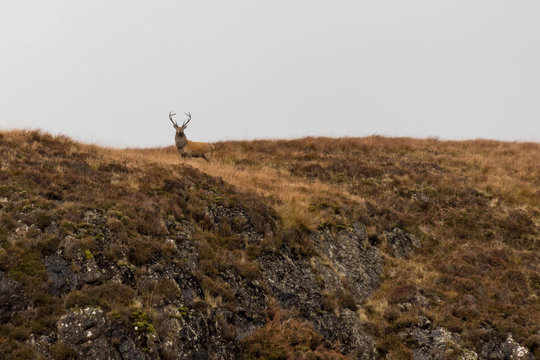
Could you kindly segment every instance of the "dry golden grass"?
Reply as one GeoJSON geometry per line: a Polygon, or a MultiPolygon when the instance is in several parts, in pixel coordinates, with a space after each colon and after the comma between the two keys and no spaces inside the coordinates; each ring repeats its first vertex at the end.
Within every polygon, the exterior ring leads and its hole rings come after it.
{"type": "MultiPolygon", "coordinates": [[[[322,215],[309,211],[313,194],[325,194],[330,197],[337,198],[345,195],[342,190],[318,180],[307,182],[303,179],[292,176],[285,170],[261,163],[256,169],[239,167],[228,161],[214,157],[211,163],[198,159],[182,159],[174,148],[166,148],[162,149],[126,149],[122,150],[114,149],[100,149],[100,153],[113,160],[125,164],[129,167],[142,169],[151,164],[158,164],[164,166],[172,166],[181,163],[189,165],[213,176],[218,177],[244,191],[257,194],[271,203],[281,216],[286,227],[297,226],[314,230],[323,220],[322,215]]],[[[363,200],[357,195],[347,195],[349,199],[361,204],[363,200]]]]}
{"type": "MultiPolygon", "coordinates": [[[[288,141],[251,141],[218,143],[211,163],[198,159],[182,159],[173,147],[158,149],[111,149],[88,146],[89,150],[97,151],[105,157],[130,167],[142,169],[154,164],[174,169],[174,165],[185,163],[213,176],[218,177],[244,191],[255,193],[268,200],[280,214],[286,225],[299,225],[312,230],[327,220],[323,211],[313,211],[314,197],[351,201],[356,207],[365,208],[364,199],[377,198],[351,188],[351,184],[363,185],[366,179],[388,185],[385,190],[389,191],[391,181],[399,180],[400,185],[414,189],[418,187],[419,175],[424,173],[430,176],[430,170],[439,168],[451,173],[449,177],[439,176],[430,186],[435,187],[452,187],[457,180],[482,193],[493,197],[492,202],[501,201],[528,211],[540,209],[540,144],[534,143],[502,142],[483,140],[457,142],[453,141],[423,140],[404,138],[375,137],[334,139],[326,138],[310,138],[288,141]],[[318,168],[305,172],[306,165],[330,168],[329,173],[317,173],[318,168]],[[340,167],[351,163],[365,167],[356,171],[353,167],[341,171],[340,167]],[[408,173],[395,175],[390,164],[408,173]],[[383,173],[373,177],[369,172],[383,169],[383,173]],[[433,168],[421,168],[427,164],[433,168]]],[[[533,212],[534,219],[537,225],[540,221],[539,212],[533,212]]],[[[136,182],[131,178],[132,186],[136,182]]]]}
{"type": "MultiPolygon", "coordinates": [[[[194,168],[233,185],[242,192],[256,194],[280,215],[282,229],[293,228],[308,232],[324,226],[337,231],[360,221],[367,226],[370,240],[384,252],[390,248],[384,242],[384,231],[398,227],[421,238],[422,245],[409,259],[398,259],[384,253],[385,265],[382,285],[359,311],[362,318],[371,323],[381,338],[390,335],[400,323],[410,321],[389,312],[397,303],[409,301],[420,292],[430,299],[432,307],[427,314],[436,324],[460,333],[471,343],[479,340],[472,330],[489,323],[495,335],[505,337],[509,332],[520,342],[540,330],[540,258],[540,144],[482,140],[468,141],[448,141],[377,137],[332,139],[328,138],[308,138],[286,141],[234,141],[217,143],[211,163],[198,159],[182,159],[174,147],[155,149],[115,149],[77,144],[66,138],[52,138],[33,133],[15,131],[0,134],[16,146],[3,147],[2,170],[21,176],[17,171],[4,167],[5,163],[24,162],[25,151],[44,154],[40,166],[29,163],[27,173],[39,183],[44,171],[66,183],[80,183],[80,188],[73,189],[74,199],[65,199],[67,205],[90,186],[103,186],[92,190],[94,195],[106,200],[111,189],[127,189],[130,193],[151,192],[153,187],[162,186],[162,180],[180,179],[194,168]],[[95,172],[93,179],[81,179],[72,175],[74,166],[87,166],[95,172]],[[70,157],[70,162],[56,162],[48,156],[52,153],[70,157]],[[463,300],[467,294],[479,301],[474,307],[463,300]],[[109,183],[103,184],[102,175],[107,175],[109,183]]],[[[276,330],[277,321],[264,330],[276,332],[278,340],[289,331],[311,333],[311,329],[295,322],[289,328],[276,330]]],[[[219,284],[211,284],[214,292],[206,294],[211,306],[227,303],[226,296],[221,297],[219,284]]],[[[226,249],[221,252],[209,254],[210,270],[222,265],[217,259],[237,249],[226,249]]],[[[141,199],[141,209],[147,212],[148,218],[133,218],[145,224],[156,212],[141,199]]],[[[158,231],[163,225],[154,224],[143,231],[158,231]]],[[[219,183],[207,183],[211,193],[219,183]]],[[[244,262],[242,253],[236,265],[241,268],[244,262]]],[[[190,179],[204,179],[194,173],[190,173],[190,179]]],[[[215,244],[204,242],[208,248],[216,248],[215,244]]],[[[411,316],[421,315],[416,308],[411,316]]],[[[134,256],[134,262],[145,254],[134,256]]]]}
{"type": "MultiPolygon", "coordinates": [[[[482,140],[468,141],[446,141],[397,138],[368,137],[359,139],[308,138],[289,141],[258,141],[217,143],[212,163],[189,159],[188,164],[214,176],[220,177],[244,191],[257,193],[267,200],[279,213],[285,226],[299,227],[311,230],[329,223],[348,226],[356,220],[366,223],[371,235],[379,236],[385,228],[399,226],[423,238],[423,246],[418,254],[408,259],[395,259],[385,254],[385,271],[382,285],[361,311],[361,316],[380,327],[383,338],[405,319],[384,316],[391,303],[409,300],[421,290],[432,302],[438,299],[438,305],[427,315],[438,324],[459,332],[470,342],[480,340],[470,330],[483,321],[493,322],[497,332],[511,332],[521,340],[538,330],[533,323],[540,318],[538,309],[539,291],[534,280],[539,272],[538,261],[540,214],[540,144],[482,140]],[[479,310],[472,310],[462,300],[466,294],[475,296],[480,302],[479,310]],[[507,284],[508,278],[525,279],[520,288],[507,284]],[[490,294],[500,290],[508,294],[500,299],[490,294]],[[500,327],[505,313],[515,314],[500,327]]],[[[162,158],[154,151],[147,154],[152,158],[169,164],[180,161],[173,148],[161,149],[162,158]]]]}

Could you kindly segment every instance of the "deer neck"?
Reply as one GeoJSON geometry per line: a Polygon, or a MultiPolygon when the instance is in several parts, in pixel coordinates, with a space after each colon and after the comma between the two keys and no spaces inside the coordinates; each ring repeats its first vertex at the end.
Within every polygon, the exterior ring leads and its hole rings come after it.
{"type": "Polygon", "coordinates": [[[187,143],[187,139],[185,135],[186,134],[179,134],[177,133],[175,137],[175,142],[178,149],[181,150],[184,148],[187,143]]]}

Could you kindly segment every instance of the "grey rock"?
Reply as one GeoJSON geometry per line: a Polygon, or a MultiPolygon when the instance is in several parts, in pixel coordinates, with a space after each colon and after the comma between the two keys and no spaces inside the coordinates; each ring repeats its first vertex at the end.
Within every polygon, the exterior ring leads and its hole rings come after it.
{"type": "Polygon", "coordinates": [[[418,294],[412,299],[412,303],[420,307],[421,308],[427,308],[430,306],[430,302],[429,301],[425,296],[418,294]]]}
{"type": "Polygon", "coordinates": [[[241,234],[246,235],[249,244],[260,244],[263,238],[262,234],[271,231],[271,229],[275,227],[275,224],[266,223],[266,228],[255,227],[252,222],[257,219],[257,223],[262,222],[261,215],[251,211],[239,208],[231,208],[220,205],[213,205],[207,209],[207,215],[209,219],[214,225],[217,232],[220,227],[225,226],[233,234],[241,234]]]}
{"type": "Polygon", "coordinates": [[[318,278],[318,280],[323,290],[330,294],[343,293],[345,289],[339,275],[333,267],[333,263],[328,261],[324,261],[318,257],[314,257],[310,259],[310,263],[318,278]]]}
{"type": "Polygon", "coordinates": [[[96,209],[92,209],[86,211],[83,216],[84,221],[91,224],[98,226],[104,226],[106,223],[106,218],[103,214],[102,211],[96,209]]]}
{"type": "Polygon", "coordinates": [[[145,357],[142,353],[136,346],[133,340],[127,336],[121,331],[115,328],[112,333],[113,338],[112,342],[117,344],[115,347],[120,354],[123,359],[145,360],[145,357]]]}
{"type": "Polygon", "coordinates": [[[413,254],[415,249],[420,246],[420,241],[415,235],[407,233],[402,230],[398,228],[395,228],[390,231],[385,231],[384,235],[388,244],[392,250],[394,256],[400,258],[407,258],[413,254]]]}
{"type": "Polygon", "coordinates": [[[431,327],[432,325],[431,321],[427,317],[421,316],[419,316],[418,321],[418,326],[422,329],[427,329],[431,327]]]}
{"type": "Polygon", "coordinates": [[[369,244],[367,237],[367,232],[364,225],[356,225],[352,230],[342,230],[337,233],[333,233],[329,231],[324,231],[312,234],[312,239],[320,254],[328,259],[333,265],[334,270],[343,276],[350,291],[354,295],[358,302],[372,294],[373,291],[379,287],[382,268],[382,262],[381,257],[377,249],[369,244]]]}
{"type": "Polygon", "coordinates": [[[479,355],[479,360],[533,360],[535,359],[534,355],[530,353],[526,347],[522,346],[513,339],[511,335],[508,335],[507,339],[503,341],[500,339],[495,339],[485,342],[480,346],[479,355]]]}
{"type": "Polygon", "coordinates": [[[24,309],[29,305],[23,293],[22,287],[15,281],[10,279],[2,272],[0,272],[0,322],[3,323],[8,322],[15,313],[24,309]]]}
{"type": "Polygon", "coordinates": [[[310,267],[309,262],[305,259],[294,259],[285,250],[280,253],[273,253],[269,252],[262,255],[259,261],[263,269],[264,276],[272,292],[279,302],[286,308],[298,308],[302,316],[307,317],[313,312],[317,312],[321,310],[322,298],[321,291],[316,278],[310,267]]]}
{"type": "Polygon", "coordinates": [[[407,330],[401,335],[414,344],[413,357],[414,360],[443,360],[447,358],[452,354],[453,358],[464,360],[471,360],[478,359],[478,355],[473,350],[466,348],[461,345],[461,340],[459,336],[443,328],[430,328],[431,322],[425,318],[420,320],[420,327],[414,327],[407,330]]]}
{"type": "MultiPolygon", "coordinates": [[[[231,327],[227,324],[234,321],[234,314],[229,310],[221,308],[214,308],[205,313],[195,310],[189,310],[182,314],[177,313],[169,318],[168,333],[165,338],[161,342],[163,348],[163,352],[167,354],[167,359],[229,359],[231,360],[241,358],[240,348],[234,338],[234,332],[230,332],[231,327]]],[[[175,313],[175,309],[169,308],[167,311],[175,313]]]]}
{"type": "Polygon", "coordinates": [[[139,360],[147,359],[144,353],[135,346],[135,342],[127,337],[120,329],[111,324],[103,310],[95,308],[86,308],[73,311],[61,317],[57,324],[59,340],[72,347],[77,353],[80,358],[86,359],[109,360],[109,359],[118,360],[129,358],[139,360]]]}
{"type": "Polygon", "coordinates": [[[78,275],[79,282],[83,284],[94,284],[98,283],[102,280],[103,274],[101,269],[96,262],[95,258],[89,259],[84,259],[82,252],[78,257],[78,261],[81,265],[81,271],[78,275]]]}
{"type": "Polygon", "coordinates": [[[374,340],[365,329],[357,313],[348,309],[345,309],[338,315],[330,313],[324,313],[312,318],[315,327],[325,338],[328,342],[339,342],[339,351],[356,359],[368,360],[375,359],[377,354],[374,340]]]}
{"type": "Polygon", "coordinates": [[[54,254],[45,258],[44,264],[48,274],[50,286],[49,290],[53,295],[58,296],[65,294],[76,288],[78,281],[76,274],[72,271],[69,263],[59,254],[54,254]]]}
{"type": "Polygon", "coordinates": [[[379,286],[382,267],[381,257],[377,249],[368,244],[365,226],[359,225],[352,229],[333,233],[329,231],[310,234],[318,255],[310,259],[295,257],[285,248],[280,249],[280,253],[264,253],[259,260],[263,269],[265,279],[274,295],[284,308],[296,308],[301,316],[313,323],[316,330],[320,332],[328,342],[340,344],[340,351],[355,358],[368,360],[376,358],[375,342],[365,329],[357,313],[346,308],[337,308],[330,312],[323,309],[323,293],[342,294],[349,292],[357,303],[368,296],[379,286]]]}
{"type": "Polygon", "coordinates": [[[265,311],[268,307],[268,295],[258,281],[247,281],[229,269],[226,273],[222,274],[223,279],[227,282],[234,293],[237,304],[236,313],[238,314],[234,318],[235,325],[238,339],[242,339],[253,331],[261,327],[265,324],[266,320],[264,315],[265,311]]]}

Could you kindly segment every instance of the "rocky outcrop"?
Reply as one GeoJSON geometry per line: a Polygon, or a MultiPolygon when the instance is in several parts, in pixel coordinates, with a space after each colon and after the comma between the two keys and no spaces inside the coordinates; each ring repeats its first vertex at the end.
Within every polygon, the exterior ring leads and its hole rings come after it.
{"type": "Polygon", "coordinates": [[[329,275],[328,271],[322,271],[321,274],[325,287],[330,289],[337,284],[341,284],[344,288],[352,293],[357,302],[360,302],[371,294],[380,284],[380,277],[382,269],[382,264],[381,257],[377,249],[369,244],[366,229],[363,224],[356,224],[353,228],[340,231],[336,233],[325,230],[318,233],[314,233],[311,237],[317,249],[321,259],[332,272],[335,276],[329,275]],[[335,275],[341,280],[336,283],[335,275]],[[328,274],[325,279],[324,273],[328,274]]]}
{"type": "MultiPolygon", "coordinates": [[[[62,252],[48,256],[45,264],[49,275],[51,292],[59,295],[105,281],[111,281],[141,289],[149,288],[165,281],[172,281],[178,292],[171,300],[156,298],[152,304],[155,313],[141,321],[145,324],[141,334],[141,326],[134,325],[137,321],[130,318],[128,324],[115,319],[99,308],[87,307],[72,311],[62,317],[58,323],[58,339],[84,358],[154,358],[158,356],[170,359],[216,358],[235,359],[241,355],[240,341],[265,324],[268,305],[271,298],[276,299],[284,309],[298,311],[299,316],[313,323],[329,344],[338,343],[340,352],[362,359],[373,359],[376,353],[374,340],[365,328],[355,309],[379,285],[382,263],[377,250],[367,243],[365,227],[359,225],[355,228],[334,233],[326,231],[310,235],[316,253],[306,256],[293,253],[284,238],[284,245],[277,251],[265,251],[257,258],[264,276],[259,280],[247,279],[230,270],[220,272],[216,278],[227,285],[234,297],[234,309],[220,298],[213,298],[203,291],[196,272],[199,255],[192,238],[193,230],[189,225],[167,220],[165,224],[168,230],[167,239],[183,261],[179,264],[158,260],[137,275],[134,266],[129,264],[111,264],[101,257],[71,247],[76,241],[68,236],[62,244],[69,257],[77,266],[79,273],[74,274],[62,252]]],[[[246,237],[248,244],[259,244],[263,237],[250,225],[249,217],[243,210],[225,209],[219,206],[209,211],[209,221],[216,222],[217,232],[221,227],[246,237]]],[[[94,232],[111,234],[102,213],[92,210],[85,213],[84,220],[95,228],[94,232]]]]}
{"type": "Polygon", "coordinates": [[[122,331],[120,327],[112,325],[110,320],[103,310],[96,308],[85,308],[73,311],[61,317],[58,323],[58,337],[60,341],[74,349],[79,357],[83,359],[88,359],[107,360],[112,359],[116,360],[127,359],[143,360],[148,358],[136,345],[134,341],[122,331]]]}
{"type": "Polygon", "coordinates": [[[432,328],[430,321],[426,318],[421,318],[419,325],[409,329],[400,334],[411,344],[413,344],[413,360],[442,360],[448,358],[457,358],[463,360],[474,360],[479,358],[475,351],[463,347],[459,336],[443,328],[432,328]]]}
{"type": "Polygon", "coordinates": [[[342,353],[346,354],[355,359],[369,360],[377,358],[376,343],[374,338],[366,328],[356,312],[346,308],[341,310],[338,314],[326,312],[312,318],[312,321],[323,336],[331,342],[339,343],[339,349],[342,353]]]}
{"type": "Polygon", "coordinates": [[[359,303],[368,296],[379,286],[382,263],[378,250],[368,243],[365,227],[359,224],[353,228],[333,233],[327,230],[311,234],[310,238],[314,245],[317,254],[309,259],[295,256],[286,248],[282,248],[279,253],[266,253],[259,260],[272,293],[284,308],[296,308],[302,316],[312,322],[317,330],[330,342],[338,342],[342,352],[360,359],[373,359],[376,353],[374,340],[365,329],[358,315],[355,311],[359,303]]]}
{"type": "MultiPolygon", "coordinates": [[[[273,250],[265,249],[256,257],[262,276],[249,279],[230,268],[219,272],[214,276],[232,297],[228,300],[205,292],[198,272],[200,256],[193,223],[163,218],[167,231],[162,240],[175,256],[168,259],[157,255],[141,268],[129,262],[127,253],[115,264],[100,253],[95,254],[84,248],[74,234],[65,234],[57,251],[44,258],[43,263],[48,279],[48,291],[52,296],[61,297],[108,284],[130,287],[145,298],[153,314],[147,314],[136,307],[136,299],[125,299],[128,315],[94,306],[81,306],[77,299],[69,298],[74,306],[57,321],[57,332],[29,342],[43,356],[50,358],[54,347],[60,344],[82,358],[107,359],[236,359],[242,357],[242,340],[266,325],[268,305],[274,300],[283,308],[310,322],[329,347],[334,346],[344,355],[363,360],[379,358],[375,338],[356,310],[381,285],[382,259],[378,249],[369,243],[365,226],[358,223],[353,227],[336,231],[323,230],[311,233],[306,239],[312,248],[304,253],[292,250],[291,243],[296,240],[285,235],[281,247],[273,250]],[[149,298],[145,294],[163,284],[170,284],[163,292],[149,298]]],[[[490,340],[473,350],[464,346],[460,336],[440,327],[434,327],[429,319],[420,317],[418,322],[399,332],[401,340],[410,346],[413,359],[420,360],[442,359],[452,356],[462,359],[534,359],[528,350],[509,337],[506,341],[490,340]]],[[[214,231],[244,239],[245,246],[260,246],[264,233],[276,225],[255,229],[251,222],[261,220],[243,210],[218,205],[207,209],[205,220],[214,231]]],[[[26,309],[29,305],[19,284],[0,272],[0,317],[5,323],[17,312],[26,309]]],[[[101,246],[108,248],[117,242],[107,215],[98,210],[89,210],[84,213],[82,229],[96,238],[101,246]]],[[[420,244],[414,236],[396,228],[384,234],[395,257],[409,257],[420,244]]],[[[396,309],[405,314],[415,308],[427,309],[431,302],[421,294],[416,294],[403,303],[396,304],[396,309]]]]}
{"type": "Polygon", "coordinates": [[[72,270],[68,261],[60,254],[54,254],[45,258],[44,264],[48,275],[50,286],[50,291],[52,295],[59,296],[68,293],[77,287],[78,279],[76,275],[72,270]]]}
{"type": "Polygon", "coordinates": [[[63,316],[58,323],[58,331],[59,339],[66,343],[77,347],[80,356],[98,356],[99,351],[103,353],[103,358],[111,357],[107,350],[110,345],[105,338],[108,323],[102,310],[94,308],[88,308],[75,311],[63,316]],[[93,344],[97,344],[96,348],[93,344]]]}
{"type": "Polygon", "coordinates": [[[24,296],[22,287],[17,282],[10,279],[2,272],[0,270],[0,323],[7,323],[15,313],[24,309],[28,306],[28,302],[24,296]]]}
{"type": "Polygon", "coordinates": [[[533,360],[537,358],[534,355],[530,353],[528,349],[517,342],[509,335],[504,342],[497,339],[494,339],[481,344],[479,352],[479,360],[504,360],[508,359],[517,360],[533,360]]]}
{"type": "Polygon", "coordinates": [[[415,235],[407,233],[399,228],[394,228],[390,231],[385,231],[384,234],[388,245],[391,249],[393,256],[400,258],[406,258],[410,256],[414,253],[414,250],[420,246],[420,241],[415,235]]]}
{"type": "Polygon", "coordinates": [[[296,307],[302,316],[309,317],[314,313],[320,311],[322,303],[322,292],[318,285],[315,274],[311,271],[308,259],[294,259],[291,253],[282,252],[278,253],[264,253],[259,260],[264,272],[266,280],[271,290],[277,300],[286,308],[296,307]]]}

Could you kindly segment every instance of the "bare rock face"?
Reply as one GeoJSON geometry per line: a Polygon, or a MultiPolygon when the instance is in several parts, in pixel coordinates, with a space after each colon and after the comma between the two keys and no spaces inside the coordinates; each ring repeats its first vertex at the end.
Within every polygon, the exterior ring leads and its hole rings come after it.
{"type": "MultiPolygon", "coordinates": [[[[357,224],[354,228],[340,231],[336,233],[325,231],[313,234],[312,239],[321,257],[328,260],[333,271],[341,280],[358,301],[367,298],[380,284],[380,276],[382,269],[382,263],[380,255],[377,249],[369,244],[367,237],[367,232],[365,226],[361,224],[357,224]]],[[[327,281],[328,287],[332,281],[327,281]]]]}
{"type": "Polygon", "coordinates": [[[382,267],[381,259],[377,249],[367,244],[365,228],[360,226],[353,230],[343,231],[336,234],[327,231],[312,234],[312,239],[320,256],[315,256],[310,259],[300,257],[296,257],[285,249],[281,249],[280,253],[266,253],[261,257],[260,262],[266,275],[272,291],[285,307],[296,306],[305,317],[321,309],[324,290],[329,293],[340,293],[351,292],[357,303],[367,297],[379,286],[382,267]]]}
{"type": "Polygon", "coordinates": [[[365,226],[359,225],[352,229],[335,232],[326,231],[311,234],[311,240],[315,247],[316,255],[309,258],[294,255],[286,247],[282,247],[279,253],[264,253],[259,260],[272,293],[284,308],[296,308],[300,315],[314,324],[315,328],[331,343],[339,343],[341,352],[359,359],[376,359],[375,342],[365,329],[355,309],[362,299],[366,298],[379,286],[382,267],[382,261],[377,249],[368,244],[365,226]]]}
{"type": "Polygon", "coordinates": [[[110,322],[102,309],[92,308],[85,308],[73,311],[61,317],[58,323],[58,338],[76,351],[80,358],[89,358],[101,360],[114,359],[124,359],[126,355],[133,359],[144,359],[146,358],[137,348],[132,340],[126,336],[118,328],[112,328],[110,322]]]}
{"type": "Polygon", "coordinates": [[[461,343],[459,336],[443,328],[431,328],[430,322],[425,320],[418,326],[407,330],[401,335],[409,337],[408,341],[414,344],[413,357],[414,360],[432,360],[445,359],[449,357],[458,358],[464,360],[473,360],[478,359],[478,355],[472,350],[464,348],[460,345],[461,343]]]}
{"type": "Polygon", "coordinates": [[[234,316],[231,322],[234,322],[236,330],[236,338],[242,339],[253,331],[263,326],[266,321],[264,313],[268,306],[268,295],[261,283],[257,280],[253,281],[248,281],[237,274],[229,270],[223,274],[223,278],[235,294],[235,298],[237,302],[237,306],[236,310],[237,316],[234,316]]]}
{"type": "Polygon", "coordinates": [[[4,323],[9,321],[13,315],[15,313],[26,308],[27,306],[27,302],[24,296],[22,291],[22,287],[15,281],[10,279],[2,272],[0,272],[0,323],[4,323]]]}
{"type": "Polygon", "coordinates": [[[221,308],[215,308],[206,312],[202,312],[194,310],[188,310],[168,320],[168,335],[161,342],[161,353],[168,359],[236,359],[241,357],[241,351],[236,340],[236,335],[233,326],[228,323],[234,322],[234,314],[229,310],[221,308]]]}
{"type": "Polygon", "coordinates": [[[366,331],[362,322],[357,313],[349,309],[344,309],[338,314],[325,312],[313,318],[312,320],[319,332],[327,339],[331,342],[337,342],[340,344],[339,349],[341,352],[350,356],[355,359],[369,360],[378,358],[375,346],[375,342],[371,335],[366,331]]]}
{"type": "Polygon", "coordinates": [[[301,315],[308,317],[313,313],[321,310],[322,299],[321,290],[318,285],[315,275],[311,270],[308,259],[295,259],[290,253],[283,252],[279,253],[266,253],[259,259],[268,283],[274,295],[285,308],[297,307],[301,315]]]}
{"type": "Polygon", "coordinates": [[[407,233],[399,228],[395,228],[390,231],[385,231],[384,234],[388,244],[392,250],[394,256],[398,258],[406,258],[410,256],[414,253],[414,250],[420,246],[420,241],[415,235],[407,233]]]}
{"type": "Polygon", "coordinates": [[[77,277],[71,269],[69,263],[59,254],[54,254],[47,257],[44,262],[45,267],[47,271],[50,285],[49,290],[53,295],[58,296],[65,294],[76,288],[78,281],[77,277]]]}
{"type": "Polygon", "coordinates": [[[482,345],[479,354],[479,360],[504,360],[508,359],[517,360],[531,360],[536,359],[534,355],[529,352],[528,349],[518,343],[509,335],[505,341],[501,342],[496,339],[487,342],[482,345]]]}

